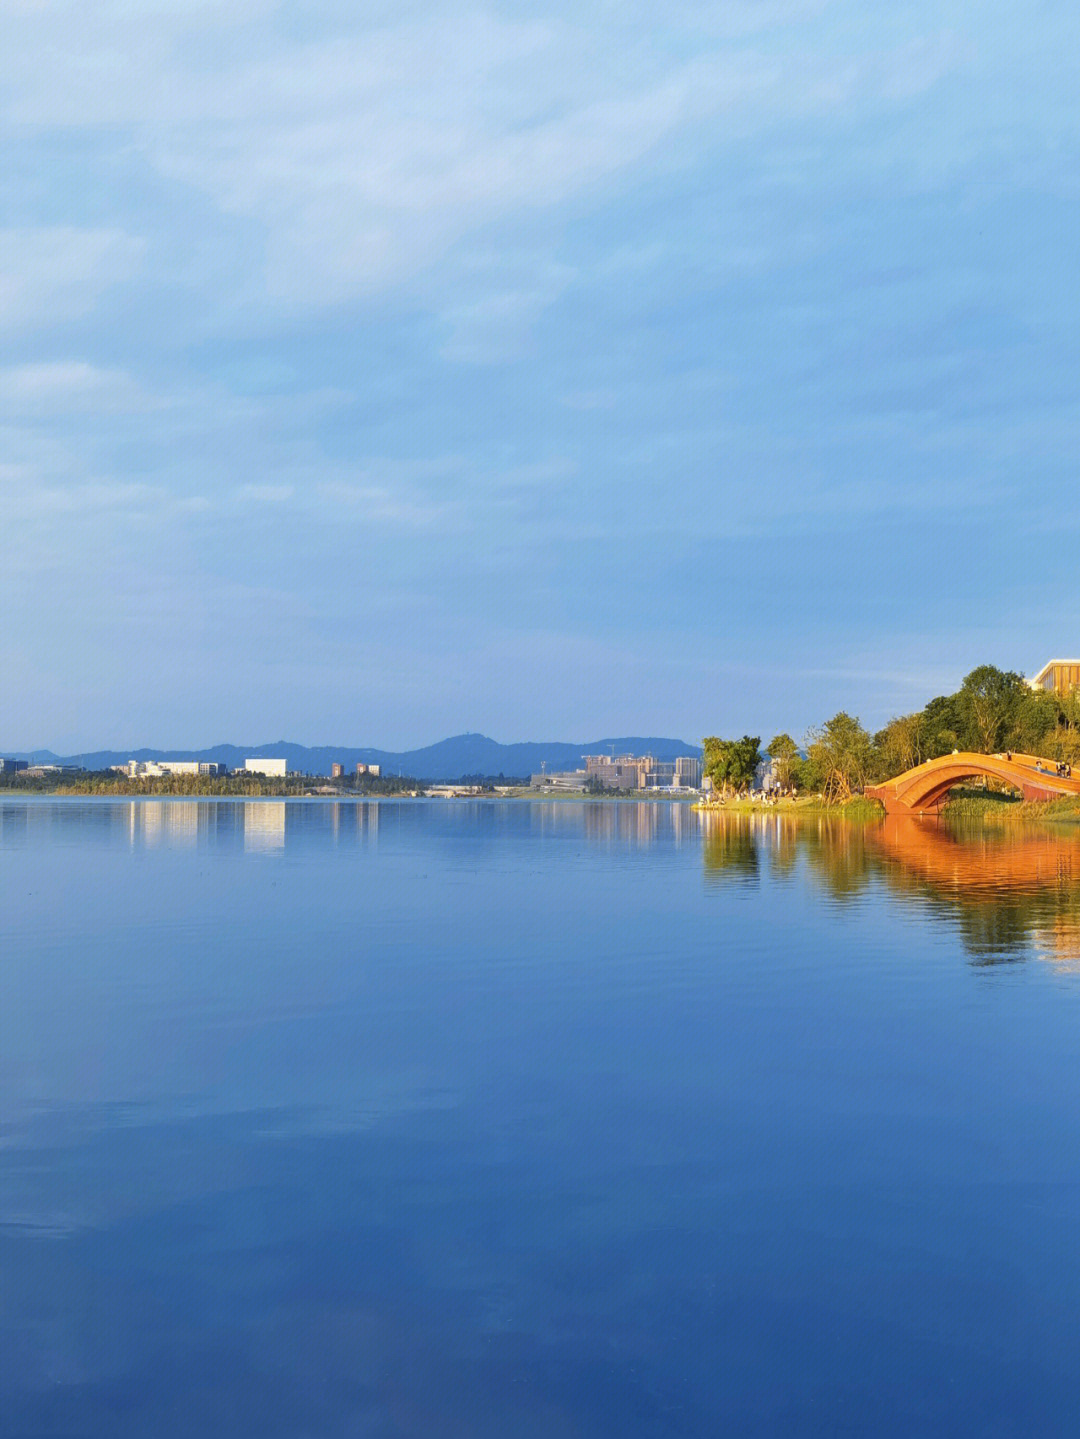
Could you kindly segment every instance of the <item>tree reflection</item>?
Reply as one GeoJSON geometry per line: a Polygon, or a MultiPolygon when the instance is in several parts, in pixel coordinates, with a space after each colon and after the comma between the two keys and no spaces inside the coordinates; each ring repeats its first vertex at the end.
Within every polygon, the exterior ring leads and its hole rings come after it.
{"type": "Polygon", "coordinates": [[[752,817],[707,814],[703,817],[705,824],[704,853],[706,878],[733,878],[745,881],[756,879],[759,873],[759,854],[763,847],[752,817]]]}
{"type": "Polygon", "coordinates": [[[876,823],[856,824],[834,816],[756,815],[715,812],[702,815],[704,867],[709,880],[755,878],[764,873],[781,879],[799,870],[809,875],[834,902],[851,902],[876,882],[903,899],[917,902],[955,925],[969,954],[981,965],[1024,959],[1033,951],[1056,964],[1080,967],[1080,834],[1033,827],[1010,830],[964,829],[936,819],[890,817],[876,823]]]}

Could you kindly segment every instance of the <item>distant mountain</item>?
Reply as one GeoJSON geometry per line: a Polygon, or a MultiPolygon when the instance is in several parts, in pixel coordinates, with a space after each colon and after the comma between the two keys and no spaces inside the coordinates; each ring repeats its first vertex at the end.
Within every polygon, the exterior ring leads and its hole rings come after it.
{"type": "Polygon", "coordinates": [[[247,757],[283,758],[298,772],[329,775],[331,763],[338,762],[351,770],[357,763],[380,764],[384,774],[401,774],[425,780],[452,781],[471,774],[527,776],[545,767],[549,772],[582,767],[584,754],[650,754],[659,760],[671,760],[681,755],[701,755],[701,746],[670,738],[648,737],[605,738],[581,744],[562,742],[503,744],[479,734],[463,734],[414,751],[395,752],[345,746],[308,747],[283,741],[242,746],[220,744],[201,751],[148,749],[88,752],[64,757],[42,750],[14,755],[38,763],[69,764],[91,769],[102,769],[131,760],[181,759],[223,763],[232,768],[241,767],[247,757]]]}

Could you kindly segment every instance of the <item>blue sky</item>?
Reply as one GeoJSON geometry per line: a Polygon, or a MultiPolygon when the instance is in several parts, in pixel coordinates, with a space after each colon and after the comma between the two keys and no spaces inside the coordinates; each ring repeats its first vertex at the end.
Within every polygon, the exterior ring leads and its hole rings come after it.
{"type": "Polygon", "coordinates": [[[1076,499],[1080,178],[1080,16],[1065,3],[859,4],[836,0],[549,6],[173,0],[5,0],[0,5],[0,486],[6,529],[0,580],[0,748],[180,745],[279,738],[405,748],[469,729],[507,740],[802,730],[845,707],[874,726],[951,688],[978,662],[1035,671],[1050,655],[1080,652],[1076,499]]]}

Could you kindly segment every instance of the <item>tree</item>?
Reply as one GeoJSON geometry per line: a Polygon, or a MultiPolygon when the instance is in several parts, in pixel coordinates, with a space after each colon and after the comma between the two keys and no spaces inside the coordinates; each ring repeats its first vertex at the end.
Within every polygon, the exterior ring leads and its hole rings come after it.
{"type": "Polygon", "coordinates": [[[888,725],[874,736],[873,746],[875,758],[875,769],[881,778],[888,778],[913,768],[922,763],[926,757],[927,739],[925,717],[923,713],[915,713],[894,718],[888,725]]]}
{"type": "Polygon", "coordinates": [[[924,734],[924,759],[931,759],[946,754],[959,747],[960,733],[966,723],[959,695],[938,696],[929,701],[922,711],[924,734]]]}
{"type": "Polygon", "coordinates": [[[1063,696],[1046,695],[1036,692],[1032,694],[1032,701],[1051,701],[1054,715],[1053,727],[1043,732],[1037,744],[1024,745],[1028,749],[1045,754],[1049,757],[1067,762],[1075,766],[1080,766],[1080,689],[1075,688],[1063,696]]]}
{"type": "Polygon", "coordinates": [[[1022,701],[1028,691],[1022,676],[1015,672],[1002,671],[991,665],[982,665],[964,677],[958,697],[966,709],[969,722],[966,739],[984,753],[997,752],[1001,747],[1007,730],[1014,719],[1022,701]]]}
{"type": "Polygon", "coordinates": [[[791,785],[794,761],[798,758],[798,748],[792,738],[785,731],[769,741],[766,752],[775,765],[778,778],[782,788],[787,789],[791,785]]]}
{"type": "Polygon", "coordinates": [[[852,797],[854,790],[864,787],[871,768],[872,756],[870,737],[857,719],[842,711],[819,728],[808,733],[808,758],[821,777],[822,792],[827,802],[842,802],[852,797]]]}
{"type": "Polygon", "coordinates": [[[1069,757],[1063,754],[1053,754],[1054,739],[1058,728],[1069,726],[1068,714],[1071,697],[1061,697],[1045,691],[1029,689],[1017,703],[1009,730],[1002,743],[1014,750],[1064,759],[1069,757]]]}
{"type": "Polygon", "coordinates": [[[752,783],[757,766],[761,763],[760,737],[744,736],[738,740],[726,740],[716,737],[706,737],[703,744],[704,753],[703,770],[721,792],[726,794],[729,787],[738,790],[752,783]]]}

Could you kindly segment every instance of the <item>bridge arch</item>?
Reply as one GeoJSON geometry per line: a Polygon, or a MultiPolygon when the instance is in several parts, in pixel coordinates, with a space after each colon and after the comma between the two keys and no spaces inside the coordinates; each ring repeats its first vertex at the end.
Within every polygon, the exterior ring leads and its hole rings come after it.
{"type": "Polygon", "coordinates": [[[1080,796],[1080,779],[1057,774],[1055,761],[1032,755],[1015,753],[990,755],[973,752],[960,752],[930,760],[880,785],[867,787],[864,794],[882,801],[887,813],[935,813],[943,806],[951,789],[962,782],[979,777],[994,778],[1019,791],[1025,800],[1049,800],[1071,795],[1080,796]]]}

